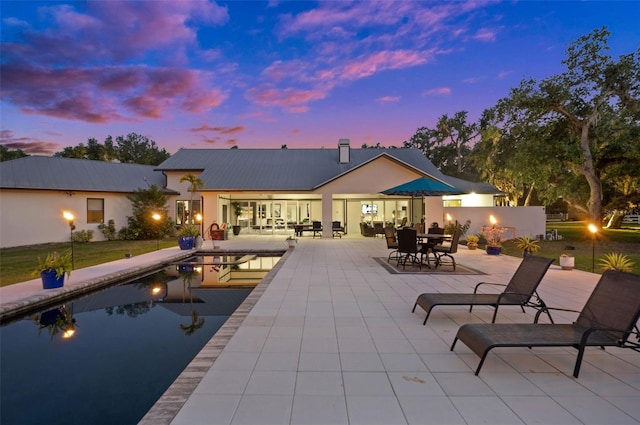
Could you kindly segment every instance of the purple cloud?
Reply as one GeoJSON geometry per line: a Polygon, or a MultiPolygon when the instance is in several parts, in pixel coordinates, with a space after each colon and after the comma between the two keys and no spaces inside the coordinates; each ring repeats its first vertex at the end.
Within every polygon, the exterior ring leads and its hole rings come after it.
{"type": "Polygon", "coordinates": [[[4,100],[17,106],[24,112],[93,123],[103,123],[115,121],[133,121],[143,118],[162,118],[175,108],[191,113],[201,113],[219,105],[226,97],[222,90],[210,86],[211,73],[182,67],[187,48],[197,48],[197,37],[194,22],[220,26],[229,20],[227,9],[209,1],[189,1],[163,2],[101,1],[88,3],[85,12],[65,4],[42,7],[39,11],[42,27],[36,27],[14,19],[5,20],[19,35],[14,41],[2,43],[3,65],[0,73],[3,83],[0,92],[4,100]],[[157,63],[153,66],[142,64],[148,62],[157,63]]]}
{"type": "Polygon", "coordinates": [[[59,150],[59,144],[52,142],[39,140],[34,138],[24,137],[16,138],[11,130],[2,130],[0,133],[0,144],[11,150],[17,150],[19,149],[30,155],[50,155],[58,150],[59,150]]]}

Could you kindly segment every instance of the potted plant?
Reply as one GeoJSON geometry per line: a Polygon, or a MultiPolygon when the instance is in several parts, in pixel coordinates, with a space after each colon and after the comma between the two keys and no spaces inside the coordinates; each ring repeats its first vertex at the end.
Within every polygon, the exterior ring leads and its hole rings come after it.
{"type": "Polygon", "coordinates": [[[297,242],[297,239],[294,237],[290,235],[285,239],[287,242],[288,243],[288,247],[290,248],[294,247],[297,242]]]}
{"type": "Polygon", "coordinates": [[[482,235],[487,242],[487,246],[486,250],[487,254],[492,255],[499,255],[501,252],[501,246],[502,236],[505,229],[494,225],[490,227],[485,225],[482,230],[482,235]]]}
{"type": "Polygon", "coordinates": [[[559,260],[562,270],[572,270],[574,267],[574,262],[575,258],[565,253],[563,253],[562,255],[561,253],[559,260]]]}
{"type": "Polygon", "coordinates": [[[178,243],[181,250],[186,250],[193,249],[194,245],[195,238],[199,235],[199,231],[197,227],[189,224],[185,224],[178,231],[178,243]]]}
{"type": "Polygon", "coordinates": [[[234,213],[236,217],[236,225],[232,226],[233,233],[235,236],[239,235],[240,231],[239,219],[243,212],[243,209],[239,201],[235,201],[231,203],[231,204],[234,210],[234,213]]]}
{"type": "Polygon", "coordinates": [[[477,249],[480,238],[478,236],[474,235],[468,235],[466,239],[467,244],[466,245],[469,250],[473,250],[477,249]]]}
{"type": "Polygon", "coordinates": [[[44,260],[40,257],[38,257],[38,265],[33,272],[33,276],[40,276],[42,280],[43,289],[50,289],[62,287],[64,284],[65,273],[70,276],[72,268],[72,263],[71,250],[61,255],[55,251],[51,251],[44,260]]]}
{"type": "Polygon", "coordinates": [[[538,244],[538,240],[529,238],[528,236],[523,236],[522,237],[518,237],[515,241],[517,248],[521,250],[523,254],[523,257],[528,255],[532,255],[540,249],[540,247],[538,244]]]}

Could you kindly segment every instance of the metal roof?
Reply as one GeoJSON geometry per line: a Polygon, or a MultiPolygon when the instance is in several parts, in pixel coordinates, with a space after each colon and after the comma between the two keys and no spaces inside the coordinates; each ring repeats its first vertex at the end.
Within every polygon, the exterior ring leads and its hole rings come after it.
{"type": "Polygon", "coordinates": [[[465,191],[465,193],[488,194],[503,194],[500,190],[488,183],[481,183],[471,182],[461,179],[447,176],[448,182],[454,186],[465,191]]]}
{"type": "Polygon", "coordinates": [[[199,176],[204,183],[204,190],[313,190],[379,157],[385,157],[404,164],[429,177],[448,183],[448,177],[444,175],[417,149],[350,149],[350,163],[340,164],[338,160],[338,149],[181,149],[157,167],[160,171],[203,171],[199,176]]]}
{"type": "Polygon", "coordinates": [[[0,188],[7,189],[26,189],[111,192],[130,193],[140,189],[145,189],[154,184],[163,189],[166,185],[166,180],[163,174],[155,170],[155,166],[118,163],[68,158],[36,156],[30,156],[0,163],[0,188]]]}

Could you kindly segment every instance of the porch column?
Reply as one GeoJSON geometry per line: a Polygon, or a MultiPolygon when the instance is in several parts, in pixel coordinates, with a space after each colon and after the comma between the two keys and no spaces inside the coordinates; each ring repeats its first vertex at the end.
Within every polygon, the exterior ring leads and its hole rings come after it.
{"type": "Polygon", "coordinates": [[[332,229],[332,210],[333,206],[332,201],[332,193],[322,193],[322,218],[323,234],[323,238],[332,238],[333,234],[332,229]]]}

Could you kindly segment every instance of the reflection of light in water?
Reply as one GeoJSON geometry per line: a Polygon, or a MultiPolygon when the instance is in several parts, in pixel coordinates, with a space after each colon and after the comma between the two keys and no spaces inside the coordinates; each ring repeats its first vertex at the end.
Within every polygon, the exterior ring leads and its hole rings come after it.
{"type": "Polygon", "coordinates": [[[65,339],[67,339],[73,337],[75,333],[75,330],[73,326],[71,326],[64,330],[62,337],[65,339]]]}

